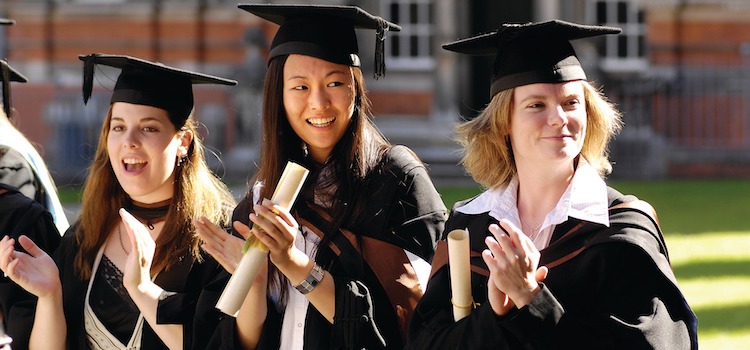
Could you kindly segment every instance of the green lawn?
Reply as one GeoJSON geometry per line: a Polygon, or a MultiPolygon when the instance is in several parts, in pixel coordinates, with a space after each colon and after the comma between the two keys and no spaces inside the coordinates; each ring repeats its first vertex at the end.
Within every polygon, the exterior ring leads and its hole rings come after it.
{"type": "MultiPolygon", "coordinates": [[[[684,294],[698,316],[700,345],[704,349],[745,349],[750,342],[750,179],[744,180],[683,180],[636,182],[613,181],[609,184],[626,194],[633,194],[651,203],[657,211],[668,246],[674,270],[684,294]]],[[[444,187],[439,190],[448,209],[457,201],[471,197],[482,191],[479,187],[444,187]]],[[[61,187],[60,193],[63,202],[76,202],[80,200],[78,189],[71,187],[61,187]]]]}

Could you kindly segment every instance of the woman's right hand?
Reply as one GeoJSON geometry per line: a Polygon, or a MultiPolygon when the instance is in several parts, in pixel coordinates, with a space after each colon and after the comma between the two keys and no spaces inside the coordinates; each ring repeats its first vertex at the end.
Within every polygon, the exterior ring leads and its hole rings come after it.
{"type": "Polygon", "coordinates": [[[261,204],[253,205],[254,213],[249,214],[249,219],[253,224],[252,233],[268,248],[271,262],[276,266],[292,281],[305,279],[311,267],[307,268],[310,259],[306,254],[299,249],[295,247],[295,240],[300,229],[299,224],[294,217],[290,214],[288,210],[275,204],[268,199],[264,199],[261,204]],[[306,269],[301,277],[293,275],[295,267],[306,269]]]}
{"type": "Polygon", "coordinates": [[[513,305],[520,308],[530,303],[541,290],[540,283],[547,277],[548,268],[538,266],[541,255],[532,242],[518,227],[506,219],[501,219],[500,226],[492,223],[488,228],[492,235],[484,238],[488,248],[482,252],[482,257],[490,272],[488,284],[488,296],[494,299],[491,303],[495,312],[499,315],[503,315],[513,305]]]}
{"type": "MultiPolygon", "coordinates": [[[[194,222],[197,232],[203,243],[201,247],[215,259],[231,274],[235,272],[242,257],[242,249],[246,241],[227,232],[222,228],[214,224],[207,217],[202,217],[194,222]]],[[[250,235],[250,228],[236,220],[233,225],[238,232],[246,238],[250,235]]]]}
{"type": "Polygon", "coordinates": [[[61,293],[61,285],[58,268],[52,258],[34,243],[31,239],[24,235],[21,235],[18,240],[20,244],[29,254],[14,250],[15,240],[7,236],[0,240],[0,269],[13,281],[30,293],[40,298],[50,297],[61,293]]]}

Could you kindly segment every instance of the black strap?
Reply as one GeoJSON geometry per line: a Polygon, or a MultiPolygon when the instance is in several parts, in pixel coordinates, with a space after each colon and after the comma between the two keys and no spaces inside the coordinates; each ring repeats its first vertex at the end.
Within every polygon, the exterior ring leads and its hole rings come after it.
{"type": "Polygon", "coordinates": [[[351,262],[358,262],[355,264],[341,264],[348,275],[355,276],[359,274],[359,271],[365,262],[363,257],[359,252],[344,235],[340,232],[333,230],[333,224],[307,205],[306,201],[299,201],[296,205],[297,212],[299,217],[303,218],[327,235],[331,235],[331,241],[339,250],[338,256],[344,261],[351,262]]]}

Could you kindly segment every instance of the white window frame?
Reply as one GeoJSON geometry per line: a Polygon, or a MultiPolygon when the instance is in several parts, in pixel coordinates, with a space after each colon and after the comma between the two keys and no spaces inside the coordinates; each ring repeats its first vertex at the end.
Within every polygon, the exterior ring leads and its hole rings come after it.
{"type": "Polygon", "coordinates": [[[391,12],[391,5],[398,5],[399,17],[398,25],[402,28],[400,32],[388,32],[386,40],[385,55],[388,69],[401,70],[430,70],[435,67],[434,50],[432,46],[435,32],[434,28],[435,24],[430,22],[430,16],[434,22],[436,7],[433,0],[380,0],[381,12],[389,20],[397,17],[391,12]],[[412,44],[410,39],[413,35],[418,37],[417,56],[411,56],[412,44]],[[411,5],[417,5],[417,23],[409,23],[411,16],[411,5]],[[392,45],[398,44],[401,55],[397,56],[392,55],[393,49],[392,45]],[[433,16],[429,14],[430,8],[432,8],[433,16]],[[393,37],[399,37],[398,43],[393,37]]]}
{"type": "Polygon", "coordinates": [[[648,58],[645,47],[643,48],[644,52],[638,53],[639,49],[639,39],[643,40],[645,45],[647,31],[645,22],[639,22],[639,11],[641,11],[637,1],[631,0],[589,0],[588,5],[589,23],[592,23],[622,28],[622,32],[618,35],[608,35],[604,36],[605,43],[604,52],[601,53],[601,69],[608,72],[622,72],[643,71],[648,68],[648,58]],[[626,23],[619,22],[618,17],[618,3],[626,3],[626,23]],[[619,46],[618,42],[626,37],[627,43],[625,57],[620,57],[619,46]],[[598,18],[598,10],[597,5],[601,3],[606,4],[606,19],[598,18]]]}

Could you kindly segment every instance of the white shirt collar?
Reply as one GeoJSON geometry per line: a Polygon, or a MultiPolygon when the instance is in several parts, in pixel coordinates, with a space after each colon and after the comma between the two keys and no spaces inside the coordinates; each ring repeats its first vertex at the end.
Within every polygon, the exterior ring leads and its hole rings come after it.
{"type": "MultiPolygon", "coordinates": [[[[607,191],[606,184],[593,167],[581,157],[577,168],[570,184],[552,211],[548,213],[540,229],[543,230],[551,225],[556,225],[566,221],[569,217],[609,226],[607,191]]],[[[521,226],[517,208],[517,200],[518,178],[514,177],[506,186],[495,189],[489,189],[461,207],[455,208],[458,212],[466,214],[477,214],[486,213],[498,220],[505,218],[511,221],[519,227],[521,226]]]]}

